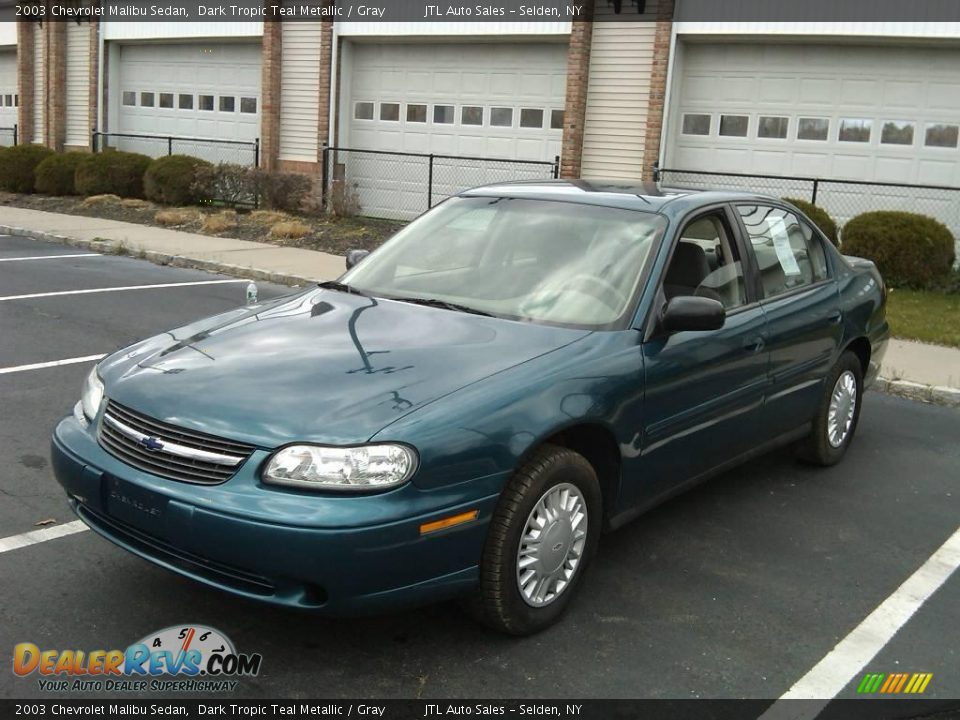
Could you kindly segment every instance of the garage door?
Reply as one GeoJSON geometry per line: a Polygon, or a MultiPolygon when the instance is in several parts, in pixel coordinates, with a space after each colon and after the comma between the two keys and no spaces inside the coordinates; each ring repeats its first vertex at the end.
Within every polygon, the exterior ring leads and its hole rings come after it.
{"type": "MultiPolygon", "coordinates": [[[[124,45],[120,51],[120,78],[115,95],[118,106],[119,132],[123,133],[246,141],[251,143],[259,136],[261,61],[260,44],[203,43],[203,44],[124,45]]],[[[251,151],[205,143],[176,142],[173,151],[216,161],[247,162],[252,160],[251,151]]],[[[167,153],[167,145],[163,142],[126,139],[119,143],[120,147],[156,156],[167,153]]]]}
{"type": "MultiPolygon", "coordinates": [[[[16,50],[2,49],[0,53],[0,128],[12,128],[17,121],[17,110],[16,106],[17,92],[16,50]]],[[[0,145],[12,145],[12,132],[0,130],[0,145]]]]}
{"type": "MultiPolygon", "coordinates": [[[[911,184],[960,186],[960,74],[960,50],[944,48],[795,45],[685,44],[671,120],[666,164],[668,168],[859,180],[911,184]]],[[[918,204],[948,223],[957,212],[956,194],[907,192],[874,188],[887,196],[887,210],[900,201],[905,207],[918,204]]],[[[846,198],[838,190],[822,203],[844,220],[870,205],[863,187],[850,189],[846,198]]]]}
{"type": "MultiPolygon", "coordinates": [[[[348,135],[341,144],[354,148],[515,160],[551,161],[560,153],[566,76],[566,45],[553,43],[502,44],[355,44],[352,48],[348,106],[348,135]]],[[[354,155],[349,158],[350,181],[357,186],[362,210],[368,214],[414,216],[425,210],[426,164],[423,160],[354,155]]],[[[470,186],[502,180],[549,176],[546,166],[446,161],[437,161],[434,174],[435,199],[470,186]]]]}

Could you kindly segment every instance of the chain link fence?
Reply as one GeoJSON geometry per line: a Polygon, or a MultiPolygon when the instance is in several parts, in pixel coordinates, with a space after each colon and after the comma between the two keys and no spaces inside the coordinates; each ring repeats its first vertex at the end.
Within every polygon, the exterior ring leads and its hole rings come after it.
{"type": "Polygon", "coordinates": [[[0,127],[0,147],[7,147],[16,146],[18,143],[18,125],[14,125],[11,127],[0,127]]]}
{"type": "Polygon", "coordinates": [[[105,133],[94,131],[92,135],[92,146],[95,153],[108,148],[143,154],[152,157],[177,154],[199,158],[215,164],[222,163],[229,163],[255,167],[259,165],[260,144],[258,139],[251,141],[237,141],[184,137],[121,133],[105,133]]]}
{"type": "Polygon", "coordinates": [[[912,212],[934,217],[948,227],[960,244],[960,187],[902,184],[878,182],[714,172],[662,169],[657,172],[661,187],[679,189],[712,189],[739,190],[809,201],[828,212],[841,227],[855,216],[865,212],[883,210],[912,212]]]}
{"type": "Polygon", "coordinates": [[[556,178],[559,174],[559,156],[552,161],[531,161],[468,157],[388,151],[325,147],[323,153],[323,184],[327,209],[343,215],[353,214],[392,219],[413,219],[444,199],[467,188],[499,182],[556,178]]]}

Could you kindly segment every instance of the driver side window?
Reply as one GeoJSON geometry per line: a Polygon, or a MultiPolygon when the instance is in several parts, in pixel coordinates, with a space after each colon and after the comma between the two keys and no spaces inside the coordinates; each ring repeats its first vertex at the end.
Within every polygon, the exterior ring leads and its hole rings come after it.
{"type": "Polygon", "coordinates": [[[708,297],[720,301],[728,311],[746,303],[745,283],[742,263],[722,211],[717,211],[696,218],[685,225],[675,248],[664,279],[663,288],[667,300],[682,295],[708,297]]]}

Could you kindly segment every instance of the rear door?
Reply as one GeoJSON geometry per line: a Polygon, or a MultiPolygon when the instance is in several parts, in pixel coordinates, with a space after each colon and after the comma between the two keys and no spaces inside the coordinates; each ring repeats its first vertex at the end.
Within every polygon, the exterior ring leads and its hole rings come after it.
{"type": "Polygon", "coordinates": [[[763,423],[772,435],[792,430],[813,418],[821,392],[823,379],[837,356],[842,336],[842,319],[837,285],[824,250],[822,236],[792,210],[774,203],[737,203],[736,210],[754,267],[756,283],[754,290],[766,315],[770,386],[763,411],[763,423]]]}

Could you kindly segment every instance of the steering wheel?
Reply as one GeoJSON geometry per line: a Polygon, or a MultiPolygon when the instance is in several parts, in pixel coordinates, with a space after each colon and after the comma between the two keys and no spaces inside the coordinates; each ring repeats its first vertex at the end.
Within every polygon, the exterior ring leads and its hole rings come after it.
{"type": "Polygon", "coordinates": [[[627,298],[611,283],[597,276],[586,274],[577,274],[565,285],[565,289],[578,289],[595,298],[613,311],[620,311],[627,305],[627,298]]]}

